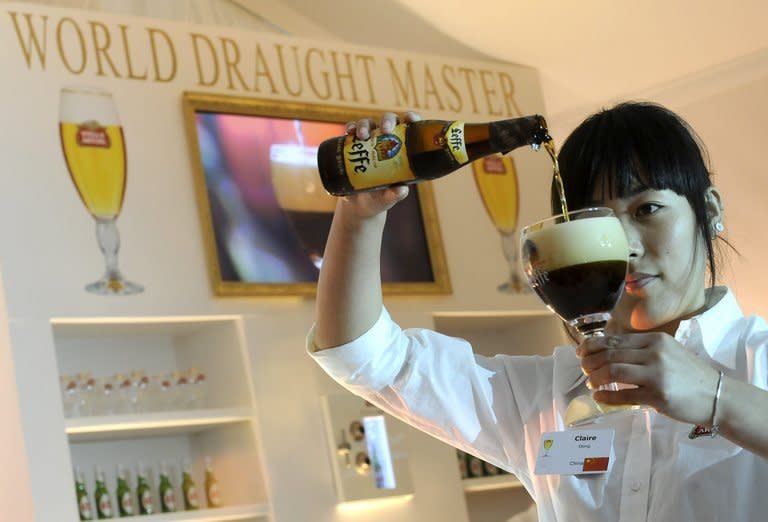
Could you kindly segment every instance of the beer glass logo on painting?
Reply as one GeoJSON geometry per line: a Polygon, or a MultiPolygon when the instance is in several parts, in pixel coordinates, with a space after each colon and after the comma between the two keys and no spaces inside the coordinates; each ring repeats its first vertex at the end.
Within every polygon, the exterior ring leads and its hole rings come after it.
{"type": "Polygon", "coordinates": [[[80,125],[77,129],[76,140],[78,145],[82,147],[90,147],[111,148],[111,141],[106,128],[102,126],[96,121],[91,120],[80,125]]]}
{"type": "Polygon", "coordinates": [[[493,155],[482,158],[482,164],[483,172],[486,174],[502,175],[507,173],[507,169],[504,163],[503,156],[493,155]]]}
{"type": "Polygon", "coordinates": [[[379,161],[392,159],[398,154],[402,147],[402,142],[396,135],[390,134],[383,135],[376,136],[376,143],[374,148],[376,152],[377,160],[379,161]]]}

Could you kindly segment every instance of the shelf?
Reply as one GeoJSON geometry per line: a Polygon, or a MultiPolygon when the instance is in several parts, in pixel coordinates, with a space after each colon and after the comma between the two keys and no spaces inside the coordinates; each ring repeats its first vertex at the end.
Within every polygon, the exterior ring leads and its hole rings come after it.
{"type": "Polygon", "coordinates": [[[239,320],[238,316],[218,315],[216,316],[175,316],[133,317],[53,318],[51,324],[56,336],[61,337],[110,337],[122,335],[138,336],[161,335],[167,334],[174,335],[186,335],[195,334],[211,326],[230,324],[239,320]]]}
{"type": "Polygon", "coordinates": [[[65,429],[70,441],[75,442],[151,437],[203,431],[221,425],[251,421],[254,413],[248,408],[170,411],[153,412],[151,413],[85,417],[65,420],[65,429]]]}
{"type": "Polygon", "coordinates": [[[518,488],[523,487],[522,483],[518,480],[516,476],[509,474],[495,476],[472,478],[462,480],[463,488],[465,492],[475,492],[495,490],[518,488]]]}
{"type": "Polygon", "coordinates": [[[174,513],[170,513],[150,515],[143,515],[139,517],[130,517],[125,520],[130,520],[137,518],[142,522],[221,522],[243,520],[269,516],[269,510],[267,506],[259,504],[253,505],[223,507],[212,509],[204,509],[193,511],[183,511],[174,513]]]}

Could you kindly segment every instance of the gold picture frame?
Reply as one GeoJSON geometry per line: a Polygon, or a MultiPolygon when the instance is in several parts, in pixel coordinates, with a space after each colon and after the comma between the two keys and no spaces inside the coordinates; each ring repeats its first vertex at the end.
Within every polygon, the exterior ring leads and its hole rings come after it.
{"type": "MultiPolygon", "coordinates": [[[[314,152],[321,141],[344,132],[343,123],[366,117],[378,117],[375,112],[343,107],[191,92],[184,92],[183,109],[208,270],[214,294],[218,296],[310,296],[316,293],[317,276],[335,199],[322,191],[314,152]]],[[[451,294],[451,288],[432,188],[427,182],[417,184],[408,197],[389,212],[382,248],[382,288],[385,295],[416,295],[451,294]]]]}

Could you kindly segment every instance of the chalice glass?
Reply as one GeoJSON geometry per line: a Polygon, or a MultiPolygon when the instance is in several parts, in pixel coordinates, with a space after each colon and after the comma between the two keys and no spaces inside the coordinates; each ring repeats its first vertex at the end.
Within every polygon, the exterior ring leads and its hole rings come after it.
{"type": "MultiPolygon", "coordinates": [[[[606,324],[610,320],[612,311],[621,295],[627,273],[629,252],[627,240],[622,225],[611,209],[598,207],[578,210],[554,216],[525,227],[521,232],[521,254],[524,272],[533,290],[552,312],[585,337],[604,336],[606,324]]],[[[643,408],[638,405],[608,405],[597,402],[589,394],[572,399],[566,411],[565,422],[570,427],[597,422],[607,415],[629,412],[643,408]]],[[[600,389],[618,390],[620,385],[611,382],[600,389]]]]}

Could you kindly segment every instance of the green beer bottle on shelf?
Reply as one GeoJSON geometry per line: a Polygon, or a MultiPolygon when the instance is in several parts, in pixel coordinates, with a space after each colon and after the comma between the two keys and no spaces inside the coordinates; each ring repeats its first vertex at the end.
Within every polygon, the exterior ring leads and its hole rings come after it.
{"type": "Polygon", "coordinates": [[[137,473],[137,485],[136,494],[138,502],[138,510],[140,515],[148,515],[155,514],[154,501],[150,484],[143,465],[139,462],[137,473]]]}
{"type": "Polygon", "coordinates": [[[174,512],[176,511],[176,495],[168,473],[167,466],[163,462],[161,469],[159,479],[159,493],[161,510],[163,513],[174,512]]]}
{"type": "Polygon", "coordinates": [[[205,457],[205,464],[206,468],[205,475],[205,489],[208,508],[214,508],[219,507],[223,504],[221,502],[219,485],[213,467],[212,461],[210,457],[205,457]]]}
{"type": "Polygon", "coordinates": [[[76,496],[78,507],[79,517],[81,521],[90,521],[93,517],[92,507],[86,486],[84,472],[79,467],[75,469],[75,484],[76,496]]]}
{"type": "Polygon", "coordinates": [[[408,184],[442,177],[477,159],[496,153],[506,153],[527,144],[537,150],[541,144],[550,141],[545,119],[540,114],[486,123],[465,123],[461,121],[427,120],[398,125],[389,133],[383,133],[378,129],[373,130],[368,139],[362,140],[350,134],[325,140],[318,148],[318,167],[323,186],[328,193],[339,196],[400,184],[408,184]]]}
{"type": "Polygon", "coordinates": [[[122,465],[117,465],[117,483],[116,494],[118,509],[118,513],[120,517],[134,516],[134,506],[133,499],[130,487],[128,483],[127,472],[122,465]]]}
{"type": "Polygon", "coordinates": [[[184,500],[184,504],[185,510],[195,510],[199,508],[199,503],[197,489],[191,473],[191,463],[186,459],[183,464],[182,483],[182,489],[184,500]]]}
{"type": "Polygon", "coordinates": [[[107,519],[112,518],[114,513],[112,504],[112,500],[107,487],[104,472],[97,465],[95,475],[95,488],[94,493],[97,515],[97,519],[107,519]]]}

